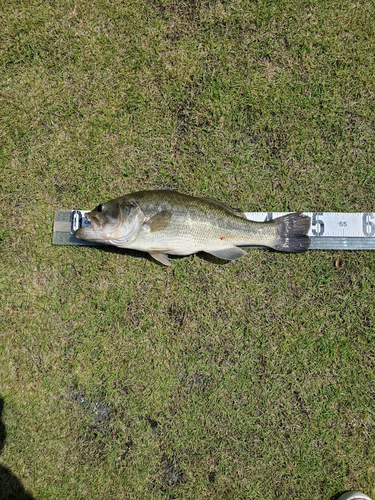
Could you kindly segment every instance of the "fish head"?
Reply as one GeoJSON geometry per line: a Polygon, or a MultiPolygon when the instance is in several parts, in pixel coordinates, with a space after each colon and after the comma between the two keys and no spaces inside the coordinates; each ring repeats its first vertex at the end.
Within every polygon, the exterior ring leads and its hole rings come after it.
{"type": "Polygon", "coordinates": [[[78,229],[75,233],[75,237],[88,241],[106,244],[110,244],[121,247],[134,240],[138,233],[144,220],[144,215],[136,201],[116,199],[99,205],[93,210],[85,214],[90,225],[78,229]]]}

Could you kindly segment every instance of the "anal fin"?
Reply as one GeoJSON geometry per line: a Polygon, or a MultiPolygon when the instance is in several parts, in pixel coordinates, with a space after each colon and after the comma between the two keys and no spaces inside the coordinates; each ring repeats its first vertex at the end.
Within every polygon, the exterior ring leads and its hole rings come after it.
{"type": "Polygon", "coordinates": [[[167,266],[171,266],[171,264],[169,260],[167,255],[163,253],[159,252],[149,252],[150,255],[157,261],[162,264],[167,266]]]}
{"type": "Polygon", "coordinates": [[[214,256],[221,259],[228,260],[236,260],[246,255],[246,252],[242,249],[238,247],[233,246],[228,248],[217,250],[204,250],[205,252],[214,256]]]}

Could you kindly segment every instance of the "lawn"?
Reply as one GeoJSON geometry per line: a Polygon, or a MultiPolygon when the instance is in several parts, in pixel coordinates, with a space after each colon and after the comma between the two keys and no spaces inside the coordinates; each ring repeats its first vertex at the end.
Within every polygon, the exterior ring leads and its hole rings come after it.
{"type": "Polygon", "coordinates": [[[18,499],[179,499],[330,500],[346,489],[357,489],[375,497],[375,253],[314,251],[289,255],[253,249],[241,260],[227,264],[201,255],[172,259],[172,268],[164,268],[143,253],[115,249],[52,245],[53,217],[57,209],[88,208],[131,191],[166,188],[214,198],[247,211],[374,211],[375,92],[374,83],[375,6],[372,1],[297,0],[221,1],[178,0],[120,1],[17,0],[1,3],[0,197],[2,220],[0,227],[0,417],[0,500],[11,499],[11,489],[19,488],[18,499]],[[333,264],[340,255],[344,261],[338,271],[333,264]]]}

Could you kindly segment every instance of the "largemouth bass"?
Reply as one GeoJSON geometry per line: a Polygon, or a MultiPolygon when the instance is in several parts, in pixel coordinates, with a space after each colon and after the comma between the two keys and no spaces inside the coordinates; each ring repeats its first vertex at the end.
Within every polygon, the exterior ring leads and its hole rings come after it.
{"type": "Polygon", "coordinates": [[[148,252],[154,259],[165,265],[171,265],[167,255],[189,255],[202,251],[225,260],[235,260],[247,254],[240,246],[262,246],[285,252],[302,252],[309,248],[310,240],[307,234],[310,227],[310,217],[292,213],[264,223],[251,221],[241,212],[215,200],[190,196],[172,191],[156,190],[158,191],[142,191],[126,195],[99,205],[85,216],[91,224],[74,232],[77,238],[93,242],[108,244],[118,247],[148,252]]]}

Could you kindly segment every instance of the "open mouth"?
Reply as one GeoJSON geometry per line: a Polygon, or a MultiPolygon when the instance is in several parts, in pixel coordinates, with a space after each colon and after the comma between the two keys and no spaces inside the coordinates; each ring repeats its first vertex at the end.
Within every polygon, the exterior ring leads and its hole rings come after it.
{"type": "Polygon", "coordinates": [[[99,230],[102,228],[102,224],[99,220],[98,218],[91,214],[91,212],[86,214],[87,224],[87,226],[95,231],[99,230]]]}
{"type": "Polygon", "coordinates": [[[103,225],[95,216],[90,213],[86,213],[84,221],[81,228],[80,228],[74,233],[77,238],[89,241],[97,241],[98,238],[100,238],[101,233],[100,231],[103,225]]]}

